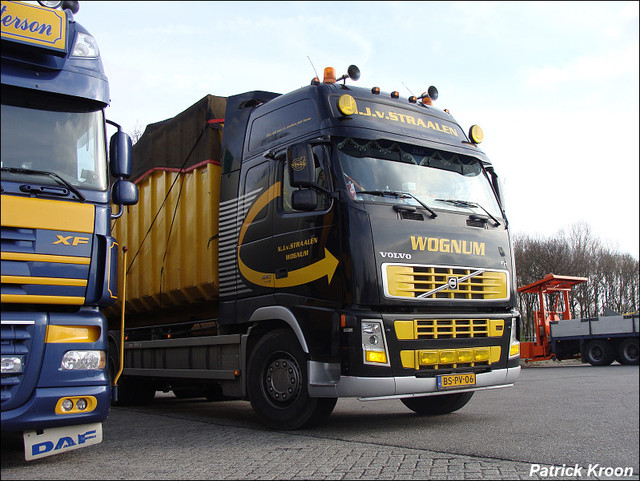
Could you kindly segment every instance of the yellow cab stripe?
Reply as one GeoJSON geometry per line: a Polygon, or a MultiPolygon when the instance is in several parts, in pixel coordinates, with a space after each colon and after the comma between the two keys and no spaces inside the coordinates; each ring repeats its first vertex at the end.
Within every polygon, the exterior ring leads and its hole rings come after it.
{"type": "Polygon", "coordinates": [[[62,263],[71,264],[90,265],[90,257],[61,256],[40,254],[16,253],[10,252],[1,252],[1,260],[33,262],[41,262],[62,263]]]}
{"type": "Polygon", "coordinates": [[[19,303],[44,304],[67,305],[80,305],[84,304],[85,298],[83,297],[69,296],[58,296],[36,295],[22,295],[2,294],[0,300],[3,303],[19,303]]]}
{"type": "Polygon", "coordinates": [[[86,279],[61,278],[43,277],[15,276],[1,276],[1,282],[11,284],[24,284],[41,285],[64,286],[86,287],[87,283],[86,279]]]}
{"type": "Polygon", "coordinates": [[[13,196],[9,195],[1,195],[1,218],[2,226],[9,227],[35,229],[43,229],[87,233],[92,233],[94,229],[94,206],[90,204],[13,196]]]}

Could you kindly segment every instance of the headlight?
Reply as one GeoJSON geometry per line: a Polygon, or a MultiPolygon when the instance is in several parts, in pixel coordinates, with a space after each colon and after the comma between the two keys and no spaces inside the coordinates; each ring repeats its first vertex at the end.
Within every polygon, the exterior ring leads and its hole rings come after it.
{"type": "Polygon", "coordinates": [[[22,373],[24,369],[24,360],[23,356],[2,356],[1,361],[1,374],[15,374],[22,373]]]}
{"type": "Polygon", "coordinates": [[[94,58],[99,58],[99,51],[96,40],[90,35],[82,32],[78,32],[76,38],[74,45],[72,50],[71,57],[94,58]]]}
{"type": "Polygon", "coordinates": [[[364,358],[363,360],[365,364],[376,365],[384,365],[389,366],[389,361],[387,353],[386,342],[384,335],[381,321],[375,321],[363,320],[361,324],[361,330],[363,354],[364,358]]]}
{"type": "Polygon", "coordinates": [[[91,370],[104,369],[106,362],[106,356],[104,351],[85,351],[76,350],[72,351],[69,351],[65,353],[62,359],[60,367],[63,370],[91,370]]]}

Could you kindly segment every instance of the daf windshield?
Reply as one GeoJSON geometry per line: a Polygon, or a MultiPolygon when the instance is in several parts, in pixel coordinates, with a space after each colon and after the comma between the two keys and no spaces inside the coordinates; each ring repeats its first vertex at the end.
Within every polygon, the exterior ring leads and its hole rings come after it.
{"type": "Polygon", "coordinates": [[[422,203],[431,209],[449,210],[482,214],[486,212],[492,216],[503,218],[501,211],[489,181],[479,160],[473,157],[422,147],[382,140],[367,140],[347,138],[338,141],[337,148],[347,190],[355,201],[403,203],[419,207],[422,203]]]}
{"type": "Polygon", "coordinates": [[[3,86],[1,116],[1,163],[3,180],[13,180],[52,185],[60,185],[59,179],[77,188],[96,190],[107,190],[107,164],[106,155],[104,113],[99,107],[70,99],[61,100],[55,97],[40,93],[36,94],[3,86]],[[36,172],[44,173],[43,175],[33,174],[36,172]]]}

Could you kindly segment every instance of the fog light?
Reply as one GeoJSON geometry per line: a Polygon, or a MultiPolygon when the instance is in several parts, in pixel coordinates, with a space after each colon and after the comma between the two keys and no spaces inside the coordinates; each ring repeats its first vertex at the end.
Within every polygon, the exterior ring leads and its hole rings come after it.
{"type": "Polygon", "coordinates": [[[490,358],[490,348],[488,347],[483,347],[481,348],[475,348],[474,351],[474,361],[477,362],[488,362],[490,358]]]}
{"type": "Polygon", "coordinates": [[[440,360],[439,364],[453,364],[457,362],[456,350],[440,350],[439,353],[439,360],[440,360]]]}
{"type": "Polygon", "coordinates": [[[428,350],[424,351],[420,351],[419,364],[422,365],[434,365],[438,364],[439,358],[437,350],[428,350]]]}
{"type": "Polygon", "coordinates": [[[473,349],[459,349],[458,351],[457,349],[458,361],[460,363],[472,363],[474,360],[474,356],[473,349]]]}
{"type": "Polygon", "coordinates": [[[55,408],[55,413],[59,415],[71,415],[92,412],[98,407],[98,400],[94,396],[90,396],[75,396],[60,398],[57,402],[55,408]]]}

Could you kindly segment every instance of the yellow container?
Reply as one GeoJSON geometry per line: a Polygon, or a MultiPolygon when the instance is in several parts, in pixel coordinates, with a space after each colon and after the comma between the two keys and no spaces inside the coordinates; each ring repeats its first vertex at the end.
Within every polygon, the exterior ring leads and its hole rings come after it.
{"type": "Polygon", "coordinates": [[[121,247],[126,246],[128,250],[127,267],[119,266],[119,304],[104,311],[111,320],[119,317],[122,298],[122,271],[127,271],[126,313],[144,313],[161,310],[163,315],[135,316],[135,325],[182,320],[193,314],[203,318],[216,316],[217,306],[218,292],[218,224],[221,138],[227,98],[208,95],[175,117],[146,126],[144,133],[133,147],[133,180],[139,188],[139,200],[136,205],[125,207],[123,215],[112,222],[112,233],[121,247]]]}
{"type": "Polygon", "coordinates": [[[137,205],[127,207],[122,217],[113,222],[113,234],[120,244],[128,247],[127,272],[127,311],[140,312],[197,303],[217,299],[218,293],[218,218],[220,167],[217,163],[206,163],[183,173],[157,169],[138,181],[139,201],[137,205]]]}

